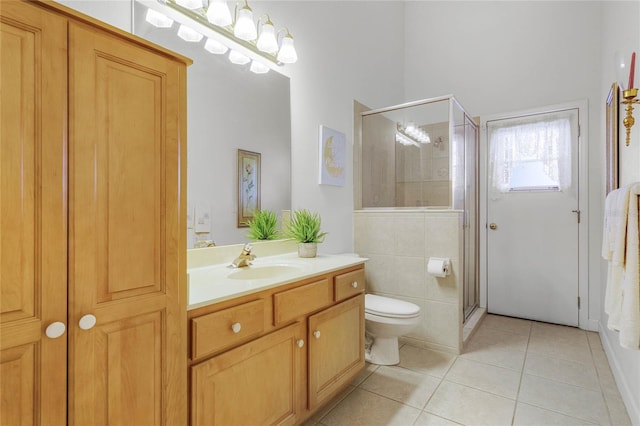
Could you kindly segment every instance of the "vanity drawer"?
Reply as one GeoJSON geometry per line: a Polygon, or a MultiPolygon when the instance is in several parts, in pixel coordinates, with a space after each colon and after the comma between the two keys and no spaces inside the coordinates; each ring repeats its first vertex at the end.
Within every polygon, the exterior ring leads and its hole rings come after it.
{"type": "Polygon", "coordinates": [[[244,341],[260,334],[264,331],[264,300],[260,299],[192,319],[191,324],[191,355],[193,360],[205,355],[210,354],[244,341]]]}
{"type": "Polygon", "coordinates": [[[365,273],[363,268],[343,274],[337,275],[334,278],[334,288],[335,302],[349,298],[354,295],[364,292],[365,288],[365,273]]]}
{"type": "Polygon", "coordinates": [[[289,290],[274,294],[274,323],[276,326],[329,305],[332,303],[332,290],[328,279],[326,278],[298,287],[289,290]]]}

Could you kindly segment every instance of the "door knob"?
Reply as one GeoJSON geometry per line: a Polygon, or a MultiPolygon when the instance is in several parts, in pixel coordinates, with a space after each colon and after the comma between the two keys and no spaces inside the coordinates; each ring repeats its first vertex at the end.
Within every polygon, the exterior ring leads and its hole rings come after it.
{"type": "Polygon", "coordinates": [[[94,327],[97,321],[95,316],[91,314],[87,314],[82,317],[79,321],[79,327],[84,330],[88,330],[94,327]]]}
{"type": "Polygon", "coordinates": [[[241,325],[239,322],[237,323],[232,324],[231,328],[233,332],[237,334],[238,333],[241,331],[241,325]]]}
{"type": "Polygon", "coordinates": [[[63,335],[66,329],[65,323],[61,322],[53,322],[46,328],[45,332],[46,336],[52,339],[58,338],[59,337],[63,335]]]}
{"type": "Polygon", "coordinates": [[[317,339],[319,339],[321,335],[320,331],[318,330],[317,330],[313,332],[313,336],[317,339]]]}
{"type": "Polygon", "coordinates": [[[355,281],[351,283],[351,285],[353,288],[357,288],[358,287],[358,283],[359,282],[355,281]]]}
{"type": "Polygon", "coordinates": [[[304,340],[300,339],[296,341],[296,343],[299,348],[302,348],[304,345],[304,340]]]}
{"type": "Polygon", "coordinates": [[[495,223],[491,223],[489,226],[490,229],[492,230],[496,230],[497,228],[497,224],[495,223]]]}

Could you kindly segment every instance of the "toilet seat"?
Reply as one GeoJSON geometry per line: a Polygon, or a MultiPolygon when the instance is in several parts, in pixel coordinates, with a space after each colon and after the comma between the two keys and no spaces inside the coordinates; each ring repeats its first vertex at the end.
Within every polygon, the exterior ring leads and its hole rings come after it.
{"type": "Polygon", "coordinates": [[[404,301],[376,295],[370,294],[365,294],[365,312],[377,316],[391,318],[414,318],[420,315],[420,307],[412,303],[404,301]]]}

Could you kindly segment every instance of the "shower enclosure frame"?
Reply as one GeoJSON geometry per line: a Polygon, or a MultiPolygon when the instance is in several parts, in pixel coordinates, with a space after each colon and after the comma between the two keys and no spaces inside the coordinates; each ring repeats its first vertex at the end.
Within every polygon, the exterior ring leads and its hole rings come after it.
{"type": "MultiPolygon", "coordinates": [[[[448,210],[461,210],[463,213],[461,218],[463,271],[462,283],[463,287],[463,323],[471,316],[479,305],[480,297],[480,271],[479,262],[480,232],[479,228],[480,212],[480,178],[479,174],[480,166],[480,141],[479,124],[464,108],[453,95],[451,94],[375,109],[368,109],[363,105],[356,103],[355,111],[354,140],[356,144],[354,151],[354,210],[393,210],[406,209],[406,207],[363,207],[362,157],[363,137],[363,119],[367,116],[405,109],[440,102],[448,102],[449,144],[453,146],[457,130],[461,125],[463,129],[464,165],[464,189],[463,206],[456,205],[456,188],[455,173],[452,162],[453,155],[449,156],[450,201],[448,210]],[[468,139],[466,133],[469,127],[473,130],[472,147],[467,146],[468,139]],[[457,123],[454,115],[457,110],[461,113],[461,123],[457,123]],[[472,155],[468,156],[470,150],[472,155]]],[[[422,206],[414,209],[425,210],[432,210],[433,208],[422,206]]]]}

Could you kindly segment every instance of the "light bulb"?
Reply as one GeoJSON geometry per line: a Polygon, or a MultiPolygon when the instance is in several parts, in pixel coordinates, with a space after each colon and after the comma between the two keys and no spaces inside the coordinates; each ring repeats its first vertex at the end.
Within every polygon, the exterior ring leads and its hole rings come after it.
{"type": "Polygon", "coordinates": [[[223,54],[227,52],[229,48],[220,42],[214,39],[208,38],[205,44],[204,48],[211,53],[216,54],[223,54]]]}
{"type": "Polygon", "coordinates": [[[254,41],[257,37],[257,31],[253,19],[253,12],[247,5],[239,10],[238,14],[238,18],[235,24],[234,30],[234,34],[237,38],[248,41],[254,41]]]}
{"type": "Polygon", "coordinates": [[[215,25],[224,27],[232,24],[232,19],[231,14],[229,8],[227,4],[224,0],[213,0],[209,5],[206,15],[209,22],[215,25]]]}
{"type": "Polygon", "coordinates": [[[269,67],[261,63],[254,60],[253,60],[250,67],[250,71],[251,71],[257,74],[264,74],[269,72],[269,67]]]}
{"type": "Polygon", "coordinates": [[[203,5],[202,0],[176,0],[176,3],[179,5],[189,9],[197,9],[202,8],[203,5]]]}
{"type": "Polygon", "coordinates": [[[190,42],[199,42],[203,37],[203,35],[189,27],[185,25],[180,25],[178,32],[178,36],[184,40],[190,42]]]}
{"type": "Polygon", "coordinates": [[[278,51],[278,45],[277,40],[275,34],[275,29],[273,24],[268,21],[261,26],[261,32],[256,45],[259,50],[268,53],[272,54],[278,51]]]}
{"type": "Polygon", "coordinates": [[[246,64],[251,60],[248,57],[232,49],[229,53],[229,61],[235,64],[242,65],[246,64]]]}
{"type": "Polygon", "coordinates": [[[145,20],[152,25],[158,28],[170,28],[173,24],[174,21],[163,14],[152,9],[148,9],[146,15],[145,20]]]}
{"type": "Polygon", "coordinates": [[[277,61],[287,64],[295,63],[297,60],[297,55],[296,51],[294,47],[293,37],[288,33],[282,40],[280,49],[277,56],[277,61]]]}

